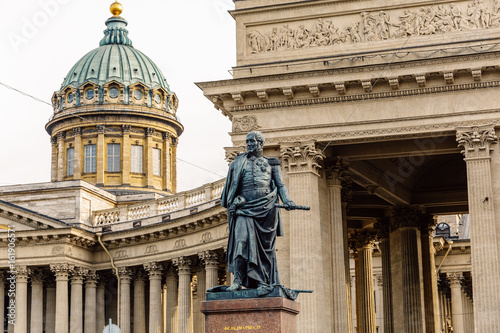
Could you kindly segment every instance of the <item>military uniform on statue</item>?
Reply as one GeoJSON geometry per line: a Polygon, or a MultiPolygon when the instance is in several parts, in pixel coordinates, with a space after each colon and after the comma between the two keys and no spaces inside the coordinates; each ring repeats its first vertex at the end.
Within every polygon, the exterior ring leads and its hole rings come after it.
{"type": "Polygon", "coordinates": [[[247,152],[237,156],[230,166],[222,196],[222,206],[228,208],[229,236],[227,253],[228,271],[234,274],[234,282],[227,291],[241,290],[242,286],[248,288],[258,288],[259,295],[265,294],[273,290],[273,286],[280,284],[275,250],[276,237],[283,235],[280,211],[274,206],[279,202],[278,196],[290,210],[296,205],[290,200],[287,188],[282,179],[279,159],[263,157],[264,136],[257,131],[247,134],[247,152]]]}

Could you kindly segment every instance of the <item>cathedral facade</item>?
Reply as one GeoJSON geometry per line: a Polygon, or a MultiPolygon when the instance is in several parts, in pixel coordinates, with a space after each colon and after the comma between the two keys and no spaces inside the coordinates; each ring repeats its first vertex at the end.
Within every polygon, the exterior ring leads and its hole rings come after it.
{"type": "MultiPolygon", "coordinates": [[[[281,160],[283,175],[293,201],[312,210],[283,212],[284,237],[279,237],[276,246],[281,282],[288,288],[314,290],[299,297],[298,332],[323,333],[500,332],[498,280],[500,276],[500,263],[496,222],[500,196],[500,184],[494,176],[500,165],[497,142],[500,75],[498,34],[500,27],[500,6],[497,1],[421,1],[248,0],[236,2],[231,13],[236,22],[237,62],[230,80],[197,83],[205,96],[232,122],[232,147],[225,148],[228,163],[245,150],[245,134],[255,129],[265,134],[265,155],[281,160]]],[[[71,69],[52,99],[54,114],[45,126],[52,143],[52,182],[0,187],[1,258],[3,326],[9,332],[100,333],[110,319],[125,333],[204,332],[204,319],[198,308],[210,287],[231,283],[225,261],[228,231],[226,211],[219,205],[224,179],[184,192],[176,193],[176,146],[183,127],[177,116],[178,100],[158,67],[143,53],[133,48],[119,4],[115,2],[99,47],[87,53],[71,69]]]]}

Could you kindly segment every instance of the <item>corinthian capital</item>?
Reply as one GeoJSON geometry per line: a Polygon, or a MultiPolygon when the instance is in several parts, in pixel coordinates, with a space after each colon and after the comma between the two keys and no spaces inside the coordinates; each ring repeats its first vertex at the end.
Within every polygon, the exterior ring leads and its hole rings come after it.
{"type": "Polygon", "coordinates": [[[492,144],[497,143],[498,138],[495,134],[494,125],[484,125],[486,126],[468,127],[461,127],[457,128],[456,139],[459,147],[465,148],[462,152],[466,158],[480,158],[489,157],[492,149],[492,144]]]}
{"type": "Polygon", "coordinates": [[[315,142],[311,141],[310,142],[292,143],[285,143],[281,145],[281,156],[284,162],[284,167],[290,172],[311,172],[318,174],[321,168],[320,162],[324,159],[325,156],[321,150],[316,148],[315,142]]]}

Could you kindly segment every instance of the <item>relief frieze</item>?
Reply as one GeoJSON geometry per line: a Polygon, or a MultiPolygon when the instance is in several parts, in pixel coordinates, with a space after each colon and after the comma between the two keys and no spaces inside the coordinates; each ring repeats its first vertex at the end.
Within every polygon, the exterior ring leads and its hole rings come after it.
{"type": "Polygon", "coordinates": [[[326,18],[319,18],[314,21],[277,25],[266,29],[250,30],[247,35],[247,41],[249,48],[249,53],[254,54],[269,52],[297,50],[318,47],[335,46],[340,44],[370,42],[419,36],[433,35],[480,29],[500,28],[500,5],[499,0],[474,0],[459,3],[441,4],[436,6],[372,12],[365,11],[349,16],[326,18]]]}

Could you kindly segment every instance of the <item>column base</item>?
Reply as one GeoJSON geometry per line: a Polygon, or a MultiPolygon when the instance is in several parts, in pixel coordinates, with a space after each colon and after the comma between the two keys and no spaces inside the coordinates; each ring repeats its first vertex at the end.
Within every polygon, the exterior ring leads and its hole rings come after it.
{"type": "Polygon", "coordinates": [[[203,301],[200,307],[201,312],[205,314],[205,332],[210,333],[230,331],[241,331],[241,330],[271,333],[297,333],[296,316],[299,312],[299,303],[293,301],[282,297],[265,297],[263,298],[254,298],[234,299],[203,301]]]}

